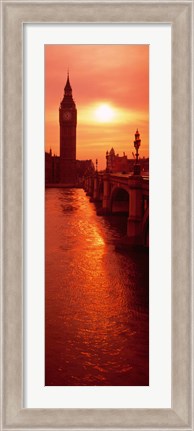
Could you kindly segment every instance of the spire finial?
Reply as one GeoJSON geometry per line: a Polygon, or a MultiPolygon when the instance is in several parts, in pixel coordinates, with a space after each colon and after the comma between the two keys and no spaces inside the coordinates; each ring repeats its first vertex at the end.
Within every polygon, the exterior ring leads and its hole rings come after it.
{"type": "Polygon", "coordinates": [[[68,95],[72,95],[72,89],[70,84],[69,75],[69,66],[67,69],[67,79],[66,84],[64,90],[65,90],[65,94],[68,95]]]}

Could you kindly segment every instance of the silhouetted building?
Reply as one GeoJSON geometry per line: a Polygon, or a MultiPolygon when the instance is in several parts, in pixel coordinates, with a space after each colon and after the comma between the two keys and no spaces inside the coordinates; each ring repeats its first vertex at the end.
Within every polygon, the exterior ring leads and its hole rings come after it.
{"type": "Polygon", "coordinates": [[[107,166],[108,171],[113,173],[120,172],[126,172],[126,174],[129,170],[128,169],[128,162],[127,157],[124,152],[123,155],[124,156],[119,156],[119,154],[115,154],[115,152],[113,148],[112,148],[108,154],[108,150],[106,154],[107,166]]]}
{"type": "Polygon", "coordinates": [[[45,152],[45,182],[46,184],[55,183],[59,183],[60,181],[60,157],[55,155],[52,155],[52,151],[50,148],[50,152],[45,152]]]}
{"type": "Polygon", "coordinates": [[[50,149],[50,152],[45,152],[45,181],[46,185],[48,183],[52,183],[52,177],[53,179],[52,172],[52,152],[50,149]]]}
{"type": "Polygon", "coordinates": [[[69,79],[69,73],[68,75],[66,84],[64,90],[64,96],[59,109],[60,136],[60,183],[76,185],[76,136],[77,116],[77,112],[75,103],[72,96],[72,90],[69,79]]]}
{"type": "MultiPolygon", "coordinates": [[[[111,152],[106,151],[106,168],[108,172],[113,173],[132,173],[134,169],[135,160],[135,156],[133,159],[128,159],[127,155],[123,152],[123,156],[119,156],[119,154],[115,154],[115,150],[113,148],[109,151],[111,152]]],[[[142,174],[143,173],[149,173],[149,158],[144,158],[144,157],[140,159],[139,159],[138,163],[140,164],[142,174]]]]}
{"type": "Polygon", "coordinates": [[[60,141],[60,156],[52,155],[52,150],[49,152],[45,152],[45,184],[55,184],[57,183],[69,185],[81,185],[83,176],[87,173],[91,173],[94,172],[94,166],[92,160],[76,160],[76,137],[77,115],[77,111],[75,103],[73,99],[71,86],[68,73],[66,84],[64,90],[64,95],[59,108],[60,141]]]}

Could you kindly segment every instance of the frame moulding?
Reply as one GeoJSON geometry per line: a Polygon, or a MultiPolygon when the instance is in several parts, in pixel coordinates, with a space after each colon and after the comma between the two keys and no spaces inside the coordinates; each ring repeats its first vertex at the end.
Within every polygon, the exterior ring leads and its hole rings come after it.
{"type": "Polygon", "coordinates": [[[192,264],[192,195],[192,129],[193,69],[192,52],[193,1],[170,1],[142,2],[138,1],[112,2],[65,2],[14,1],[2,0],[2,114],[2,188],[3,192],[2,207],[3,233],[3,277],[2,352],[2,430],[37,429],[112,429],[116,430],[127,429],[155,429],[192,430],[192,391],[192,294],[191,290],[192,264]],[[110,22],[125,23],[172,23],[172,29],[172,192],[172,304],[172,409],[22,409],[23,377],[23,142],[22,106],[23,102],[23,66],[22,27],[25,22],[96,23],[110,22]]]}

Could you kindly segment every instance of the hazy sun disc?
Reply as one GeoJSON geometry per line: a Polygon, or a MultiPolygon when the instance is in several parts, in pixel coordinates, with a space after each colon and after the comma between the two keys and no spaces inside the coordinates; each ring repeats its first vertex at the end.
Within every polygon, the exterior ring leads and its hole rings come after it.
{"type": "Polygon", "coordinates": [[[110,122],[114,119],[115,113],[113,109],[112,109],[110,105],[106,104],[102,104],[98,107],[96,108],[95,113],[95,117],[96,121],[101,122],[110,122]]]}

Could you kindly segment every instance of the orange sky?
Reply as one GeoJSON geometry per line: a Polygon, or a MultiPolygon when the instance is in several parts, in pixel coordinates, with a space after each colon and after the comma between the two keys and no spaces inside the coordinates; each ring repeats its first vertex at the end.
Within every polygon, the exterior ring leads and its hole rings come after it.
{"type": "Polygon", "coordinates": [[[45,45],[45,52],[45,128],[46,150],[52,149],[55,154],[59,155],[59,106],[62,99],[67,76],[67,70],[69,66],[70,81],[77,110],[77,159],[82,160],[86,159],[99,160],[99,169],[105,168],[106,162],[105,153],[113,147],[119,155],[126,153],[128,158],[132,158],[134,134],[138,126],[141,137],[140,157],[148,157],[149,151],[149,45],[45,45]]]}

